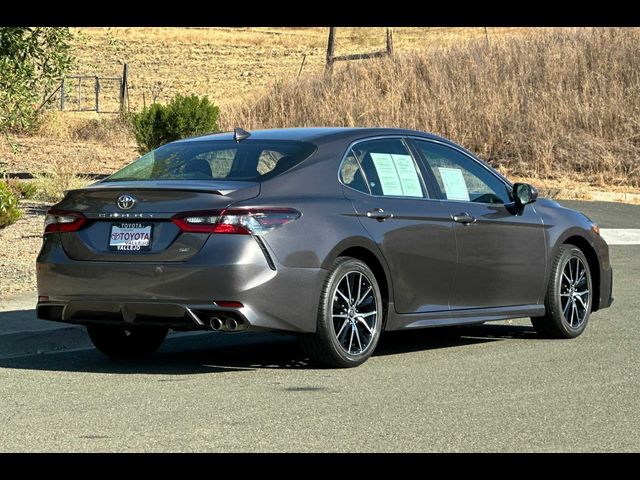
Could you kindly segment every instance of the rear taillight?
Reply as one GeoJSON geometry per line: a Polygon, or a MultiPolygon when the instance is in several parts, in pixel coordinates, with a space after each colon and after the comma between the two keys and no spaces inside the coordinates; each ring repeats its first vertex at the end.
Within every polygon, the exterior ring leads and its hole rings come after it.
{"type": "Polygon", "coordinates": [[[86,221],[86,218],[82,213],[62,210],[50,209],[45,216],[44,229],[44,233],[65,232],[73,232],[78,230],[83,226],[86,221]]]}
{"type": "Polygon", "coordinates": [[[302,214],[296,210],[288,208],[254,208],[248,209],[239,208],[226,210],[187,212],[175,216],[171,219],[183,232],[200,233],[205,233],[259,235],[267,233],[274,229],[299,218],[302,214]]]}

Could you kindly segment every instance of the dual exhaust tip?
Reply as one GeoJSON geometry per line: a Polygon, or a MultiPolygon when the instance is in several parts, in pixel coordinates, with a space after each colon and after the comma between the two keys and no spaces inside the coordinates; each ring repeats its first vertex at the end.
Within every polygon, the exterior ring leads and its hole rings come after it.
{"type": "Polygon", "coordinates": [[[238,331],[244,328],[244,324],[238,321],[232,317],[227,317],[224,319],[217,317],[211,317],[209,324],[211,329],[215,331],[232,332],[238,331]]]}

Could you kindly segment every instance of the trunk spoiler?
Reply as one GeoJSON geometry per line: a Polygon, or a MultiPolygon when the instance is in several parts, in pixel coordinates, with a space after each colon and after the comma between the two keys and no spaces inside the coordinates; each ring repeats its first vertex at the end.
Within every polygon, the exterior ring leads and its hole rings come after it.
{"type": "Polygon", "coordinates": [[[236,181],[208,181],[172,180],[167,180],[163,181],[101,181],[90,185],[80,189],[70,190],[67,193],[79,191],[89,191],[110,190],[114,189],[123,190],[166,190],[189,191],[203,192],[225,196],[229,195],[236,191],[257,186],[258,182],[236,181]]]}

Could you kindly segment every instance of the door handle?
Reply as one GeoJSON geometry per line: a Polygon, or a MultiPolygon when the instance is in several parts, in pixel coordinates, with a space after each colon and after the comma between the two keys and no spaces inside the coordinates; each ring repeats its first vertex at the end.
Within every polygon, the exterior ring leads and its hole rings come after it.
{"type": "Polygon", "coordinates": [[[368,211],[366,214],[368,218],[376,219],[377,220],[381,222],[387,220],[385,219],[393,218],[393,214],[389,212],[385,212],[383,209],[379,208],[375,208],[371,211],[368,211]]]}
{"type": "Polygon", "coordinates": [[[452,215],[452,218],[455,222],[467,225],[471,224],[476,222],[476,218],[466,212],[462,212],[457,214],[452,215]]]}

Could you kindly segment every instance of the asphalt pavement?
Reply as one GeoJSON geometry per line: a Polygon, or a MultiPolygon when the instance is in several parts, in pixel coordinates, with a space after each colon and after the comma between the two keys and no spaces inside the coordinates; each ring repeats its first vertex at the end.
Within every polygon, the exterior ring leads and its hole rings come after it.
{"type": "MultiPolygon", "coordinates": [[[[137,364],[110,361],[88,346],[83,328],[33,320],[33,295],[3,305],[0,322],[0,451],[505,451],[640,451],[640,328],[639,321],[640,245],[611,246],[615,302],[611,308],[594,313],[584,334],[575,340],[541,340],[526,319],[476,326],[385,334],[375,355],[360,368],[343,370],[309,368],[294,336],[271,334],[205,334],[172,336],[153,358],[137,364]]],[[[581,210],[605,228],[640,228],[640,206],[578,202],[559,202],[581,210]]]]}
{"type": "Polygon", "coordinates": [[[600,227],[607,228],[621,228],[640,229],[640,205],[626,204],[611,202],[589,202],[570,200],[558,200],[558,203],[568,208],[574,209],[582,212],[597,223],[600,227]]]}

